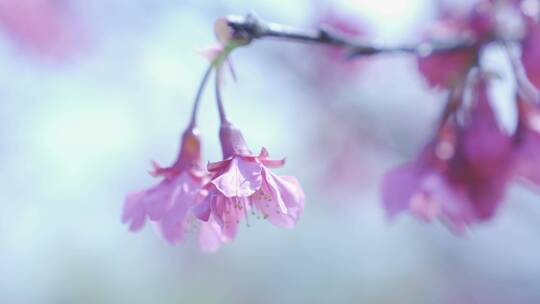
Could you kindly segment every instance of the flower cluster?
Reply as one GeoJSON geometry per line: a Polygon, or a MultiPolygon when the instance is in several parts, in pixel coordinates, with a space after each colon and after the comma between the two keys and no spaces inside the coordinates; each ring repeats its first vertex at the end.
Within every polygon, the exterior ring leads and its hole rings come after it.
{"type": "Polygon", "coordinates": [[[199,226],[199,244],[202,251],[216,251],[222,243],[230,242],[236,235],[238,225],[244,217],[248,220],[249,213],[265,219],[277,226],[289,228],[294,227],[304,207],[304,194],[298,181],[294,177],[277,175],[269,169],[280,167],[284,164],[284,160],[270,160],[266,149],[262,149],[259,155],[252,154],[247,147],[239,130],[226,123],[221,128],[221,141],[223,148],[224,160],[208,164],[207,171],[201,167],[200,140],[195,128],[191,127],[184,133],[181,150],[177,161],[170,168],[162,168],[156,165],[152,175],[164,178],[159,184],[149,189],[129,194],[124,205],[123,221],[129,224],[130,230],[136,231],[143,227],[147,219],[153,222],[166,240],[173,244],[180,242],[183,238],[185,230],[192,226],[199,226]]]}
{"type": "MultiPolygon", "coordinates": [[[[248,220],[250,214],[259,218],[264,218],[276,226],[291,228],[295,226],[304,208],[304,193],[296,178],[289,176],[278,176],[269,169],[284,166],[284,160],[272,160],[264,147],[257,156],[250,151],[239,129],[233,126],[225,114],[220,92],[222,64],[231,48],[226,45],[206,54],[212,62],[211,66],[216,68],[216,94],[221,123],[220,132],[223,160],[209,164],[203,169],[201,154],[201,142],[195,124],[195,117],[202,90],[211,70],[209,69],[203,80],[195,102],[192,120],[182,138],[182,144],[178,158],[171,167],[162,168],[157,165],[151,175],[164,178],[159,184],[149,189],[128,194],[124,205],[123,222],[128,223],[131,231],[142,229],[146,220],[153,222],[166,240],[173,244],[180,242],[183,238],[185,230],[191,227],[199,227],[199,245],[202,251],[215,251],[223,244],[235,239],[241,219],[248,220]]],[[[218,20],[218,25],[222,24],[223,20],[218,20]]]]}
{"type": "MultiPolygon", "coordinates": [[[[388,216],[392,218],[401,212],[407,210],[418,218],[427,221],[439,219],[457,233],[462,233],[470,225],[493,217],[504,198],[507,187],[514,179],[525,180],[540,187],[540,112],[537,89],[531,84],[540,85],[538,63],[540,59],[540,26],[537,12],[532,16],[520,11],[520,18],[525,26],[521,59],[515,55],[509,41],[504,40],[499,32],[501,24],[496,21],[497,10],[502,8],[489,1],[478,1],[470,14],[459,19],[444,20],[446,25],[453,24],[451,30],[462,33],[466,31],[474,34],[474,42],[470,47],[451,52],[435,54],[418,58],[419,69],[430,85],[449,89],[449,98],[436,133],[415,161],[396,168],[386,174],[381,184],[383,203],[388,216]],[[514,75],[518,86],[513,100],[508,100],[516,107],[518,116],[515,132],[507,132],[501,126],[495,110],[490,88],[494,86],[493,73],[479,63],[485,46],[490,43],[500,44],[506,51],[514,67],[514,75]]],[[[522,8],[508,2],[505,10],[522,8]]]]}

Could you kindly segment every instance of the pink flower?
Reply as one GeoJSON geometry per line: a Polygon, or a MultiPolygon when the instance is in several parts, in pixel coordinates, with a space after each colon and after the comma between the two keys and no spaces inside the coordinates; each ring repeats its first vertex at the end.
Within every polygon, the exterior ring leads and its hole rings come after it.
{"type": "Polygon", "coordinates": [[[418,68],[431,87],[444,88],[451,87],[463,78],[468,69],[474,64],[475,56],[475,51],[469,50],[461,50],[445,53],[438,53],[423,57],[418,57],[418,68]]]}
{"type": "Polygon", "coordinates": [[[427,222],[438,219],[449,226],[455,233],[462,233],[468,225],[475,221],[475,215],[472,203],[468,197],[465,189],[450,182],[444,172],[432,167],[428,164],[424,164],[422,159],[417,162],[401,166],[389,172],[384,178],[382,183],[383,199],[388,218],[392,219],[398,214],[403,211],[408,210],[416,217],[427,222]]]}
{"type": "Polygon", "coordinates": [[[392,218],[402,211],[408,210],[418,218],[428,221],[439,219],[445,223],[456,233],[461,233],[471,224],[492,218],[504,197],[506,186],[510,180],[512,167],[511,156],[511,138],[501,130],[488,99],[486,80],[482,79],[474,86],[473,103],[460,124],[455,118],[446,122],[433,142],[428,145],[416,161],[399,167],[389,172],[383,179],[381,190],[384,204],[388,217],[392,218]]]}
{"type": "MultiPolygon", "coordinates": [[[[201,169],[200,148],[200,141],[197,130],[191,127],[183,133],[181,151],[175,163],[171,167],[162,168],[155,164],[155,168],[151,175],[163,177],[162,181],[154,187],[127,195],[123,210],[122,221],[129,224],[129,230],[134,231],[140,230],[148,219],[152,221],[165,239],[173,245],[183,240],[185,230],[189,228],[189,224],[196,224],[200,222],[192,215],[192,209],[204,196],[201,192],[202,187],[208,182],[208,174],[201,169]]],[[[213,222],[200,223],[199,242],[201,249],[205,251],[215,251],[223,241],[219,227],[213,222]]]]}
{"type": "Polygon", "coordinates": [[[540,88],[540,24],[536,21],[531,18],[527,18],[527,26],[528,32],[526,37],[522,45],[522,61],[528,77],[531,82],[538,88],[540,88]]]}
{"type": "Polygon", "coordinates": [[[517,104],[519,113],[518,128],[514,136],[516,149],[514,157],[515,157],[515,173],[519,176],[524,178],[537,186],[540,186],[540,110],[536,104],[530,103],[518,98],[517,104]]]}
{"type": "Polygon", "coordinates": [[[208,191],[208,195],[203,203],[197,206],[195,212],[202,221],[214,220],[220,226],[226,239],[230,240],[234,238],[237,232],[238,225],[243,218],[248,217],[248,213],[258,211],[264,219],[268,219],[273,225],[289,228],[294,227],[304,208],[304,194],[298,182],[294,177],[284,176],[279,176],[271,172],[269,168],[279,167],[284,164],[284,160],[269,160],[267,151],[263,148],[259,155],[251,155],[239,130],[233,127],[229,122],[222,126],[220,135],[224,157],[223,161],[209,164],[208,169],[213,175],[209,184],[205,187],[208,191]]]}
{"type": "Polygon", "coordinates": [[[468,48],[445,52],[437,52],[429,54],[426,56],[419,56],[417,60],[418,68],[431,87],[444,88],[448,88],[452,87],[463,78],[468,71],[476,62],[479,49],[482,42],[489,39],[494,23],[491,5],[486,1],[478,1],[471,12],[465,15],[456,15],[449,12],[443,12],[443,18],[435,23],[426,37],[436,43],[437,41],[458,40],[466,38],[475,39],[477,46],[468,48]]]}
{"type": "Polygon", "coordinates": [[[72,53],[82,40],[82,32],[79,25],[75,19],[73,13],[65,1],[45,0],[4,0],[0,2],[0,27],[14,40],[23,47],[35,52],[46,57],[59,58],[64,58],[72,53]]]}

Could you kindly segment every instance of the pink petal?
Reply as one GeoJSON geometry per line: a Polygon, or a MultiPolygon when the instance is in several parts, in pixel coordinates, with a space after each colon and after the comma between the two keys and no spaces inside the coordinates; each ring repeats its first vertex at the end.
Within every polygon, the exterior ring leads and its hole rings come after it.
{"type": "Polygon", "coordinates": [[[264,147],[262,147],[258,157],[261,158],[265,159],[269,157],[269,154],[266,148],[264,147]]]}
{"type": "Polygon", "coordinates": [[[208,221],[210,217],[211,211],[212,202],[215,198],[215,195],[209,194],[208,194],[205,199],[201,202],[195,205],[192,210],[193,214],[198,218],[203,221],[208,221]]]}
{"type": "Polygon", "coordinates": [[[273,225],[289,228],[294,227],[303,210],[305,197],[303,192],[297,180],[293,177],[280,177],[265,169],[263,171],[264,181],[263,185],[259,191],[250,197],[250,201],[256,208],[260,210],[264,218],[269,220],[273,225]]]}
{"type": "Polygon", "coordinates": [[[416,163],[409,163],[393,169],[384,175],[381,184],[381,191],[383,204],[388,218],[392,219],[401,212],[408,209],[412,197],[419,189],[420,183],[422,176],[420,170],[416,167],[416,163]]]}
{"type": "Polygon", "coordinates": [[[456,51],[445,53],[439,53],[417,58],[418,69],[425,78],[430,86],[440,88],[448,88],[464,77],[464,75],[473,62],[474,56],[474,52],[464,50],[462,51],[456,51]]]}
{"type": "Polygon", "coordinates": [[[224,48],[222,44],[220,43],[215,43],[211,45],[202,49],[197,50],[196,52],[198,53],[209,61],[211,62],[215,60],[219,54],[223,52],[224,48]]]}
{"type": "Polygon", "coordinates": [[[285,159],[275,160],[268,159],[269,155],[267,149],[263,147],[258,157],[257,157],[260,162],[265,166],[269,168],[277,168],[282,167],[285,163],[285,159]]]}
{"type": "Polygon", "coordinates": [[[177,187],[172,197],[173,205],[161,219],[157,223],[158,228],[165,239],[172,244],[175,244],[179,242],[183,239],[184,231],[187,225],[186,220],[186,216],[189,209],[193,206],[195,193],[189,190],[185,183],[183,188],[181,185],[177,187]]]}
{"type": "Polygon", "coordinates": [[[431,174],[426,176],[421,185],[421,190],[429,195],[434,204],[439,206],[440,219],[450,227],[454,232],[459,234],[463,233],[467,226],[471,224],[475,219],[473,204],[467,196],[465,188],[449,184],[445,178],[439,174],[431,174]]]}
{"type": "Polygon", "coordinates": [[[220,195],[213,205],[215,207],[213,210],[213,215],[219,215],[215,219],[221,228],[223,236],[226,240],[231,240],[235,238],[238,230],[238,226],[240,222],[246,214],[246,210],[244,209],[247,205],[243,199],[232,199],[221,196],[220,195]]]}
{"type": "Polygon", "coordinates": [[[277,188],[281,194],[283,200],[287,208],[288,214],[296,221],[303,212],[304,208],[305,200],[305,195],[302,188],[300,184],[296,178],[291,176],[278,176],[272,173],[271,173],[278,188],[277,188]]]}
{"type": "Polygon", "coordinates": [[[498,174],[472,186],[470,186],[469,195],[472,202],[472,207],[476,221],[483,221],[491,219],[495,214],[497,210],[504,198],[510,177],[509,172],[510,167],[506,168],[504,167],[499,169],[498,174]]]}
{"type": "Polygon", "coordinates": [[[156,186],[148,190],[142,200],[146,206],[147,211],[150,218],[155,221],[160,219],[164,217],[173,204],[172,197],[176,187],[175,183],[171,181],[164,180],[156,186]]]}
{"type": "Polygon", "coordinates": [[[507,161],[510,155],[511,143],[510,137],[501,128],[489,101],[488,97],[487,84],[481,79],[475,89],[474,103],[471,110],[470,122],[465,128],[463,136],[463,147],[467,160],[471,162],[478,171],[493,175],[497,174],[499,169],[497,165],[507,161]]]}
{"type": "Polygon", "coordinates": [[[429,222],[435,219],[440,216],[441,210],[441,205],[434,201],[428,193],[421,191],[414,194],[411,198],[409,207],[412,214],[416,215],[419,218],[429,222]]]}
{"type": "Polygon", "coordinates": [[[262,212],[264,217],[268,219],[273,225],[289,228],[293,228],[304,209],[304,204],[305,196],[301,186],[296,178],[289,176],[278,176],[265,168],[263,170],[264,184],[261,190],[250,198],[251,202],[262,212]]]}
{"type": "Polygon", "coordinates": [[[245,214],[245,205],[243,200],[238,198],[228,198],[224,196],[220,192],[215,189],[211,189],[209,194],[202,205],[198,206],[193,209],[194,214],[203,221],[215,221],[222,231],[222,235],[225,240],[232,240],[236,235],[238,225],[245,214]]]}
{"type": "Polygon", "coordinates": [[[266,167],[269,168],[278,168],[283,167],[286,161],[285,159],[275,160],[264,159],[259,161],[266,167]]]}
{"type": "MultiPolygon", "coordinates": [[[[224,45],[221,43],[216,43],[204,48],[195,51],[198,53],[212,63],[224,50],[224,45]]],[[[232,77],[234,81],[237,81],[236,73],[233,65],[231,60],[228,56],[225,61],[228,67],[232,77]]],[[[220,83],[223,81],[222,69],[221,66],[218,66],[217,69],[218,76],[220,83]]]]}
{"type": "Polygon", "coordinates": [[[180,171],[176,168],[174,166],[172,167],[162,167],[156,162],[152,160],[151,163],[153,169],[149,172],[151,176],[156,177],[162,177],[170,179],[178,175],[180,171]]]}
{"type": "Polygon", "coordinates": [[[225,221],[224,216],[227,211],[228,214],[230,208],[226,208],[228,207],[227,203],[229,200],[225,198],[220,193],[216,191],[216,193],[212,194],[213,200],[212,198],[211,205],[211,214],[213,215],[213,219],[217,222],[220,227],[223,227],[225,221]]]}
{"type": "MultiPolygon", "coordinates": [[[[265,168],[264,167],[263,174],[264,180],[267,186],[268,186],[269,194],[271,194],[272,200],[274,203],[273,207],[275,208],[276,213],[279,212],[287,215],[287,207],[284,201],[284,198],[280,190],[284,190],[285,192],[290,191],[294,191],[294,189],[284,189],[278,185],[277,180],[278,177],[265,168]]],[[[284,193],[285,196],[289,193],[284,193]]],[[[300,196],[297,198],[300,200],[300,196]]],[[[301,193],[301,188],[300,191],[301,193]]],[[[293,200],[295,199],[290,199],[293,200]]]]}
{"type": "Polygon", "coordinates": [[[212,172],[222,170],[230,164],[231,159],[227,159],[220,161],[216,162],[208,163],[207,168],[208,171],[212,172]]]}
{"type": "Polygon", "coordinates": [[[209,253],[217,251],[221,245],[221,244],[225,242],[221,236],[221,229],[218,224],[212,221],[207,222],[201,222],[198,237],[199,248],[202,250],[201,251],[209,253]]]}
{"type": "Polygon", "coordinates": [[[211,182],[221,193],[227,197],[248,197],[257,191],[261,187],[262,183],[261,175],[262,165],[253,161],[247,161],[239,157],[235,157],[231,161],[226,171],[214,178],[211,182]]]}
{"type": "Polygon", "coordinates": [[[128,194],[125,201],[123,209],[122,220],[123,223],[130,223],[129,230],[134,231],[140,230],[144,226],[146,218],[146,208],[143,199],[146,193],[145,191],[141,191],[128,194]]]}

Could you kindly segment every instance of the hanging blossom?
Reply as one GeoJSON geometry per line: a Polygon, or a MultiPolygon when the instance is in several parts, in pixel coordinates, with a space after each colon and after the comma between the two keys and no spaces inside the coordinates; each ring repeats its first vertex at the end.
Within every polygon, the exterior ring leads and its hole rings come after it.
{"type": "Polygon", "coordinates": [[[153,162],[154,169],[150,175],[162,178],[161,182],[155,186],[148,189],[128,194],[125,201],[121,220],[129,226],[130,231],[139,231],[148,220],[152,222],[163,237],[171,244],[177,244],[184,239],[185,231],[199,227],[198,238],[200,250],[207,252],[214,252],[226,241],[219,226],[215,221],[200,221],[193,215],[193,208],[204,199],[206,193],[203,189],[210,179],[211,175],[202,167],[201,150],[201,141],[196,124],[197,113],[204,88],[212,70],[212,66],[210,66],[203,77],[196,96],[189,125],[182,135],[180,151],[176,160],[171,167],[162,167],[153,162]]]}
{"type": "Polygon", "coordinates": [[[150,173],[155,177],[159,177],[163,180],[155,186],[148,189],[128,194],[123,209],[122,221],[128,224],[131,231],[139,231],[144,225],[147,220],[153,222],[162,236],[171,244],[176,244],[183,240],[185,232],[192,226],[199,226],[199,245],[202,251],[216,251],[223,241],[220,230],[216,223],[199,221],[192,215],[192,209],[203,194],[200,192],[202,188],[209,180],[209,174],[201,167],[201,144],[197,129],[191,126],[183,134],[180,152],[176,161],[172,166],[164,168],[153,162],[154,170],[150,173]]]}
{"type": "Polygon", "coordinates": [[[512,167],[512,138],[502,130],[493,111],[488,93],[489,79],[484,75],[475,80],[472,90],[471,106],[464,108],[461,93],[450,102],[459,103],[462,107],[453,106],[442,122],[439,131],[414,162],[403,165],[387,173],[382,182],[382,190],[383,202],[389,218],[393,218],[401,212],[408,211],[418,218],[427,221],[438,219],[445,223],[456,233],[462,233],[469,225],[492,218],[504,197],[506,186],[510,180],[512,167]],[[458,119],[458,109],[462,109],[462,120],[458,119]]]}
{"type": "Polygon", "coordinates": [[[240,130],[235,127],[226,116],[220,90],[222,83],[222,65],[227,59],[229,54],[235,47],[250,42],[241,37],[236,37],[231,33],[224,19],[218,19],[215,25],[217,38],[223,46],[223,51],[209,58],[217,69],[215,86],[216,90],[216,99],[221,121],[220,134],[220,140],[224,160],[210,164],[206,167],[212,176],[211,180],[204,188],[207,193],[206,199],[195,208],[195,213],[201,221],[215,221],[219,226],[226,241],[234,239],[237,233],[238,227],[242,219],[248,220],[250,213],[259,218],[266,219],[276,226],[288,228],[294,227],[304,208],[305,194],[296,178],[289,176],[278,176],[269,169],[284,166],[284,160],[271,160],[266,149],[262,149],[259,155],[253,154],[249,149],[240,130]]]}
{"type": "Polygon", "coordinates": [[[199,244],[203,251],[215,251],[224,243],[230,242],[236,235],[238,225],[243,218],[248,219],[249,213],[268,220],[275,225],[288,228],[294,227],[304,208],[304,192],[295,177],[277,175],[269,169],[283,166],[285,160],[272,160],[264,147],[259,155],[252,154],[247,147],[242,135],[226,118],[219,88],[223,83],[221,69],[232,49],[250,42],[221,31],[228,28],[224,19],[219,19],[216,23],[216,31],[220,45],[208,49],[202,53],[211,61],[211,67],[204,76],[195,101],[191,123],[182,138],[182,145],[177,160],[171,167],[163,168],[156,164],[152,175],[164,178],[159,184],[149,189],[129,194],[125,201],[122,219],[134,231],[141,229],[147,220],[153,222],[165,239],[174,244],[183,240],[185,230],[193,223],[199,226],[199,244]],[[209,164],[207,170],[202,169],[201,162],[200,138],[194,124],[202,90],[213,67],[216,71],[216,94],[221,123],[220,138],[224,160],[209,164]]]}
{"type": "Polygon", "coordinates": [[[251,153],[246,144],[241,132],[228,121],[223,121],[220,131],[220,139],[224,160],[208,164],[208,171],[214,176],[205,188],[209,192],[203,203],[196,207],[196,215],[203,221],[216,221],[222,229],[224,237],[228,240],[232,240],[236,235],[239,223],[244,218],[248,219],[250,213],[266,219],[274,225],[287,228],[294,227],[304,208],[304,193],[296,178],[289,176],[278,176],[269,169],[280,167],[284,164],[284,160],[270,160],[267,150],[263,148],[258,155],[251,153]]]}
{"type": "Polygon", "coordinates": [[[24,49],[28,50],[44,57],[59,59],[63,59],[69,57],[80,46],[83,41],[83,31],[73,11],[65,1],[47,0],[2,0],[0,3],[0,29],[24,49]]]}
{"type": "Polygon", "coordinates": [[[453,87],[463,79],[471,67],[475,65],[477,61],[477,55],[482,43],[490,40],[493,34],[494,25],[494,8],[490,1],[476,1],[471,10],[465,13],[461,12],[443,11],[441,15],[441,19],[437,21],[426,35],[427,41],[475,41],[475,46],[470,47],[447,52],[431,52],[431,50],[425,50],[428,54],[421,54],[417,59],[418,69],[431,87],[447,89],[453,87]]]}

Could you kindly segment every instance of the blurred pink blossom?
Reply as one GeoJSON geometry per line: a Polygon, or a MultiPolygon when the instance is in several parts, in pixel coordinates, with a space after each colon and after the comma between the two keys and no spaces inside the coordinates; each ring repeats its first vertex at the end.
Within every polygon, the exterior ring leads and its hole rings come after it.
{"type": "MultiPolygon", "coordinates": [[[[455,12],[447,11],[441,12],[441,19],[436,21],[425,37],[431,43],[437,43],[438,41],[455,40],[459,40],[464,38],[473,39],[478,42],[484,41],[490,38],[494,25],[493,9],[488,1],[478,1],[471,11],[464,14],[455,12]]],[[[418,68],[431,87],[446,88],[452,87],[458,82],[462,80],[469,69],[476,63],[479,47],[470,47],[472,48],[461,49],[445,52],[438,52],[419,56],[417,60],[418,68]]]]}
{"type": "Polygon", "coordinates": [[[51,0],[2,0],[0,3],[0,29],[4,31],[11,39],[24,48],[45,57],[60,59],[68,57],[79,47],[83,40],[81,27],[67,1],[51,0]]]}
{"type": "Polygon", "coordinates": [[[462,233],[466,227],[476,222],[484,221],[493,217],[504,196],[507,185],[511,177],[512,153],[511,137],[502,130],[491,107],[487,91],[487,79],[479,79],[473,89],[472,104],[464,114],[463,122],[459,122],[455,114],[445,123],[435,138],[424,150],[416,161],[399,167],[391,171],[384,177],[381,187],[384,205],[388,216],[392,218],[402,211],[408,210],[418,218],[428,221],[439,219],[445,223],[456,233],[462,233]]]}
{"type": "MultiPolygon", "coordinates": [[[[353,79],[361,69],[365,61],[357,58],[350,60],[347,59],[347,53],[345,48],[336,46],[324,46],[316,49],[311,47],[308,53],[312,62],[313,74],[313,80],[318,83],[320,88],[341,82],[342,80],[353,79]]],[[[359,39],[366,36],[366,27],[359,16],[349,16],[333,10],[323,10],[320,14],[315,22],[319,28],[341,34],[347,37],[359,39]]]]}

